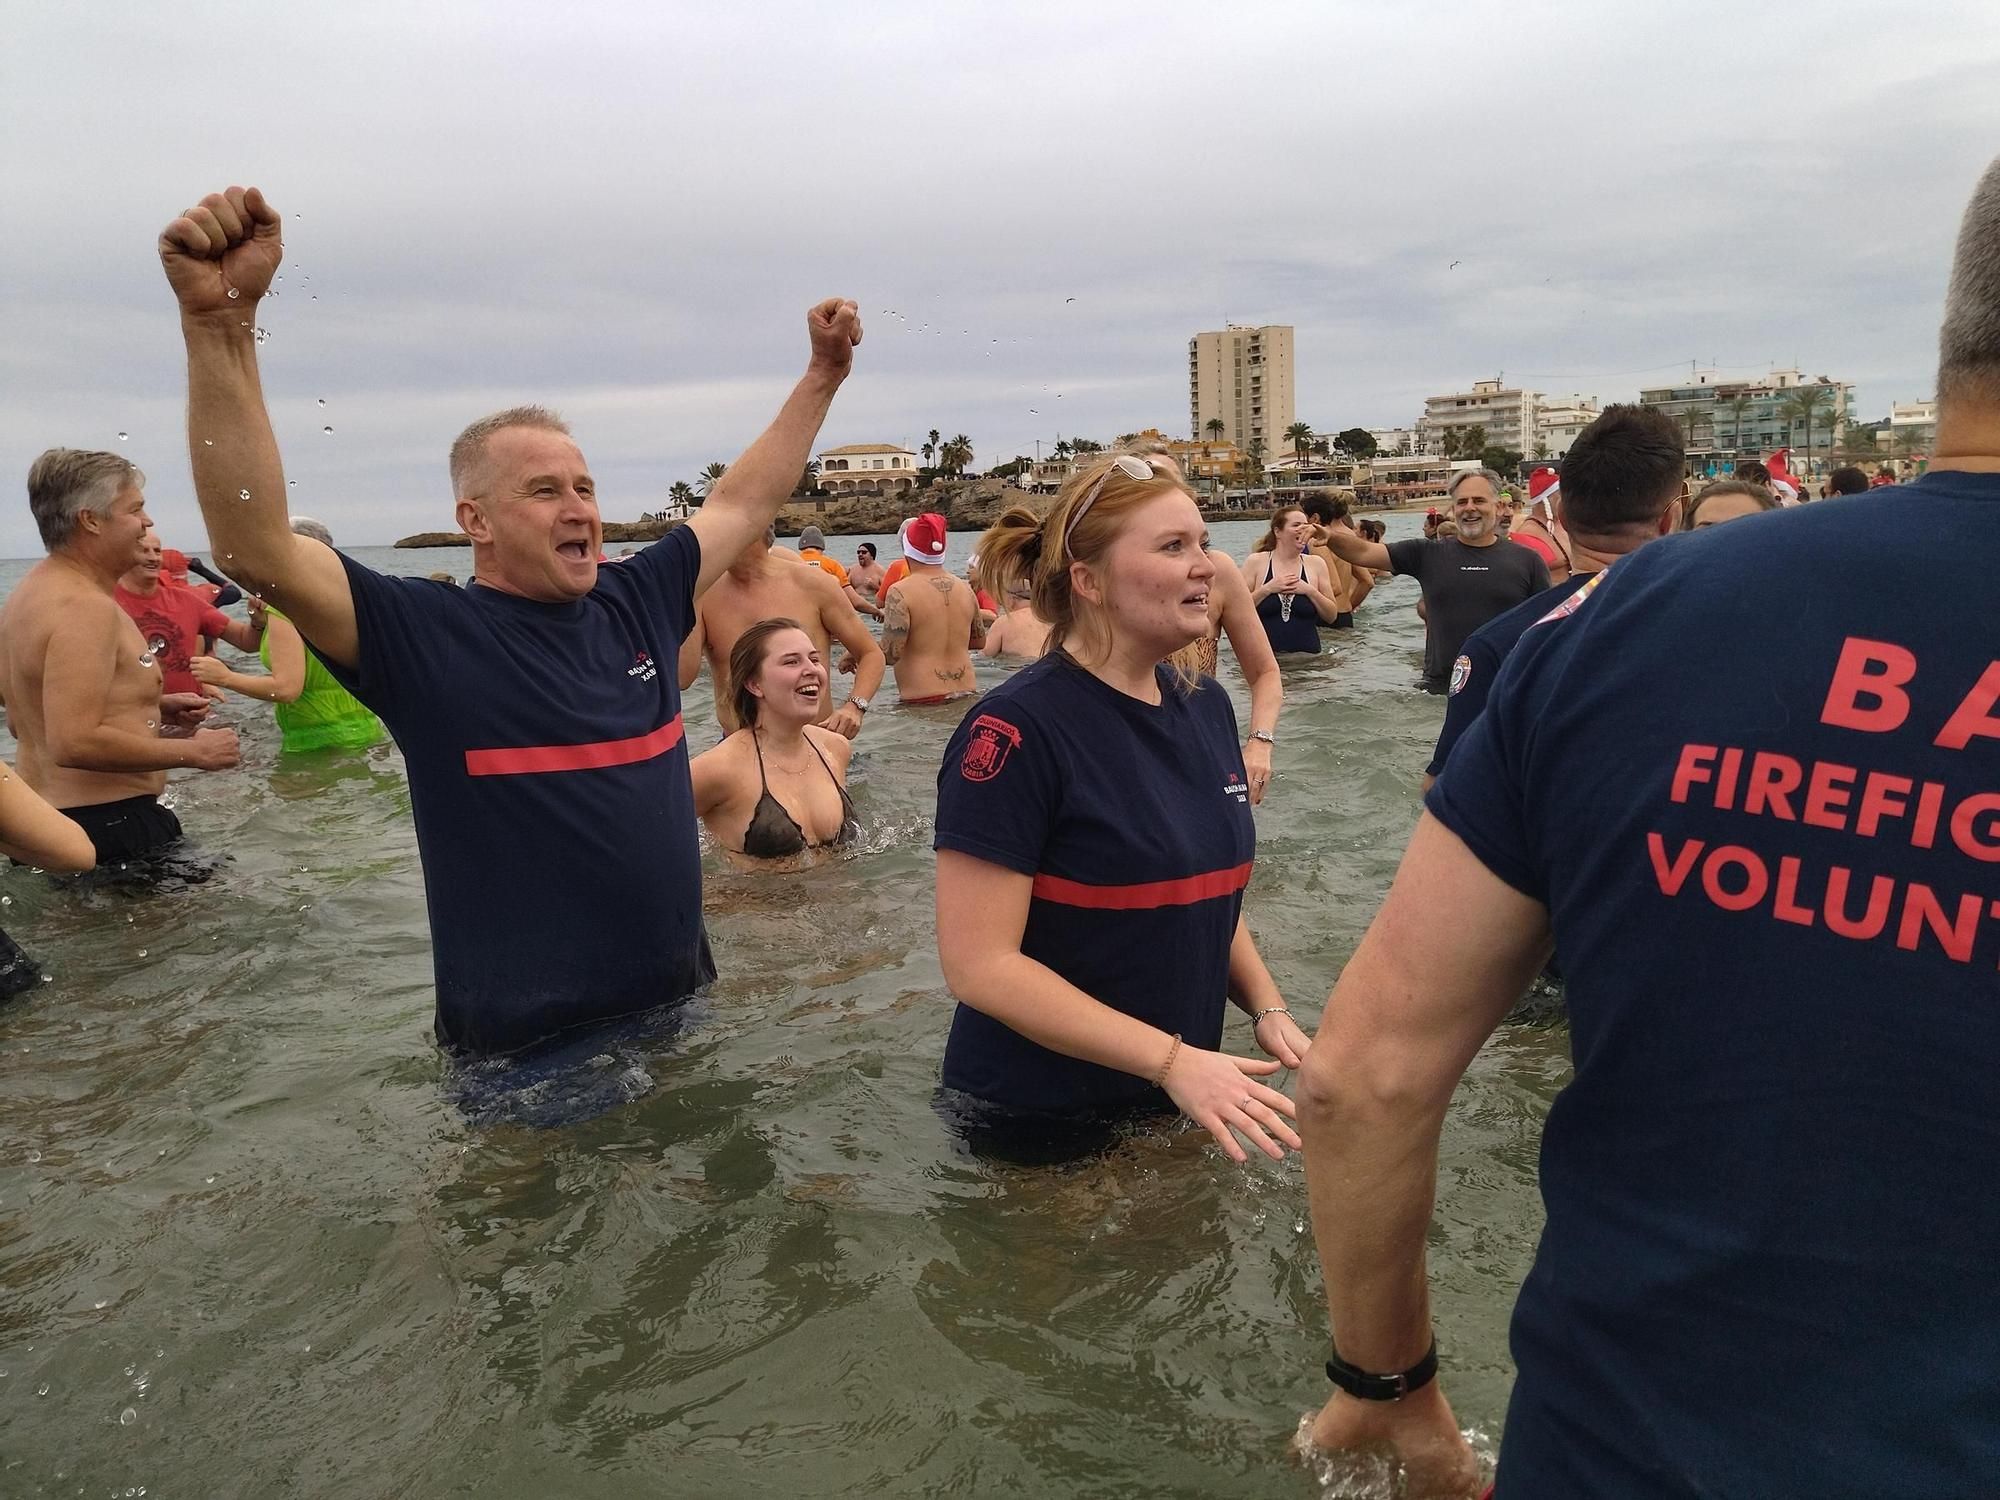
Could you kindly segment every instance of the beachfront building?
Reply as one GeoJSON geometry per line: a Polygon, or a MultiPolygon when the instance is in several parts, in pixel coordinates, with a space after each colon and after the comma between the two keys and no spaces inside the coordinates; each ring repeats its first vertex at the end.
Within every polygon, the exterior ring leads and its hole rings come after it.
{"type": "Polygon", "coordinates": [[[1911,402],[1892,403],[1887,427],[1876,433],[1876,444],[1895,455],[1905,457],[1928,453],[1934,448],[1936,433],[1936,403],[1934,398],[1911,402]]]}
{"type": "Polygon", "coordinates": [[[1455,451],[1475,427],[1483,430],[1487,446],[1498,446],[1531,455],[1535,438],[1539,393],[1505,386],[1501,378],[1473,382],[1471,389],[1428,397],[1418,427],[1421,452],[1455,451]]]}
{"type": "Polygon", "coordinates": [[[1796,413],[1802,390],[1821,392],[1804,398],[1816,405],[1811,417],[1810,446],[1812,452],[1826,453],[1840,436],[1852,409],[1853,385],[1820,376],[1807,382],[1797,370],[1779,369],[1762,378],[1727,377],[1715,370],[1694,370],[1685,381],[1639,391],[1639,404],[1661,408],[1682,426],[1689,463],[1714,471],[1739,460],[1758,457],[1779,448],[1796,446],[1800,459],[1809,462],[1807,421],[1796,413]]]}
{"type": "Polygon", "coordinates": [[[1392,455],[1379,454],[1366,465],[1358,466],[1354,479],[1357,496],[1364,504],[1388,506],[1444,497],[1453,470],[1463,466],[1436,454],[1392,455]]]}
{"type": "Polygon", "coordinates": [[[1275,494],[1282,491],[1348,489],[1354,484],[1357,461],[1345,455],[1337,454],[1331,458],[1316,456],[1303,458],[1292,456],[1266,463],[1263,468],[1265,486],[1275,494]]]}
{"type": "Polygon", "coordinates": [[[1295,422],[1295,403],[1293,327],[1286,325],[1247,327],[1232,325],[1220,331],[1198,333],[1189,340],[1188,365],[1191,434],[1195,440],[1214,437],[1246,451],[1254,446],[1264,453],[1277,453],[1283,444],[1285,431],[1295,422]],[[1220,429],[1211,429],[1210,422],[1220,422],[1220,429]]]}
{"type": "Polygon", "coordinates": [[[914,450],[891,444],[852,444],[829,449],[817,455],[820,488],[834,495],[855,494],[890,494],[914,492],[919,483],[917,455],[914,450]]]}
{"type": "Polygon", "coordinates": [[[1416,428],[1393,428],[1389,429],[1370,429],[1370,436],[1375,441],[1377,454],[1392,455],[1408,455],[1421,451],[1421,438],[1416,428]]]}
{"type": "Polygon", "coordinates": [[[1557,401],[1539,401],[1536,409],[1533,445],[1525,451],[1528,457],[1540,459],[1561,459],[1578,435],[1601,414],[1597,398],[1573,395],[1557,401]]]}

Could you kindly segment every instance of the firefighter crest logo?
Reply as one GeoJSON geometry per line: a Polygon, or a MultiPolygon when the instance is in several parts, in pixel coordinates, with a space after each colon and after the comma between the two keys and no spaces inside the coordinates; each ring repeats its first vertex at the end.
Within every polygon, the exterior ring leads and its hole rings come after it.
{"type": "Polygon", "coordinates": [[[1012,749],[1018,747],[1022,741],[1021,733],[1015,726],[992,715],[982,714],[973,722],[971,735],[961,758],[961,773],[967,781],[980,782],[990,780],[999,773],[1012,749]]]}

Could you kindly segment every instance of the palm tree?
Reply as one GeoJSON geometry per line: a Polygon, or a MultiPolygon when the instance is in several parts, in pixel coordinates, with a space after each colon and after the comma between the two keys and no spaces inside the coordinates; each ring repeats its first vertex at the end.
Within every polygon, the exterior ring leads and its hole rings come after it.
{"type": "Polygon", "coordinates": [[[1205,425],[1205,430],[1212,441],[1220,441],[1227,429],[1223,420],[1219,418],[1211,418],[1205,425]]]}
{"type": "Polygon", "coordinates": [[[723,477],[726,471],[726,465],[719,461],[708,464],[699,474],[696,483],[696,492],[703,500],[712,494],[716,485],[723,477]]]}
{"type": "Polygon", "coordinates": [[[1306,457],[1313,435],[1310,425],[1302,421],[1295,421],[1286,428],[1284,435],[1291,444],[1295,457],[1302,459],[1306,457]]]}
{"type": "Polygon", "coordinates": [[[815,460],[808,460],[803,469],[795,494],[806,494],[817,486],[820,469],[819,463],[815,460]]]}
{"type": "Polygon", "coordinates": [[[1073,454],[1083,455],[1101,452],[1103,448],[1103,444],[1091,439],[1078,437],[1071,440],[1071,450],[1073,454]]]}
{"type": "Polygon", "coordinates": [[[1068,439],[1058,439],[1052,450],[1052,456],[1059,460],[1069,458],[1073,451],[1072,445],[1068,439]]]}
{"type": "Polygon", "coordinates": [[[668,497],[674,510],[683,513],[692,506],[696,498],[695,490],[685,481],[675,481],[669,488],[668,497]]]}
{"type": "Polygon", "coordinates": [[[921,452],[927,467],[931,464],[936,448],[934,441],[926,441],[921,446],[921,452]]]}
{"type": "Polygon", "coordinates": [[[1733,435],[1732,450],[1740,460],[1742,452],[1742,432],[1744,416],[1753,403],[1750,397],[1746,394],[1740,392],[1722,403],[1731,415],[1733,435]]]}
{"type": "Polygon", "coordinates": [[[1805,427],[1805,457],[1808,470],[1812,459],[1812,445],[1813,425],[1816,414],[1832,393],[1832,388],[1825,384],[1798,387],[1791,398],[1781,407],[1780,414],[1789,423],[1796,421],[1803,422],[1805,427]]]}
{"type": "Polygon", "coordinates": [[[943,443],[938,429],[930,429],[926,441],[921,450],[928,465],[943,443]]]}
{"type": "Polygon", "coordinates": [[[1128,432],[1118,435],[1115,440],[1116,446],[1123,447],[1136,441],[1137,434],[1128,432]]]}

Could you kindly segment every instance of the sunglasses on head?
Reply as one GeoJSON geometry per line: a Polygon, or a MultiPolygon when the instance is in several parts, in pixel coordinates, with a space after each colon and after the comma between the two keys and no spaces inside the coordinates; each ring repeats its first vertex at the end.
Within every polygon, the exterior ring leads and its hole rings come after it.
{"type": "Polygon", "coordinates": [[[1112,472],[1117,470],[1133,480],[1148,481],[1157,477],[1157,471],[1148,460],[1130,455],[1118,455],[1103,471],[1072,514],[1063,534],[1063,554],[1070,555],[1070,541],[1078,524],[1095,502],[1112,472]]]}

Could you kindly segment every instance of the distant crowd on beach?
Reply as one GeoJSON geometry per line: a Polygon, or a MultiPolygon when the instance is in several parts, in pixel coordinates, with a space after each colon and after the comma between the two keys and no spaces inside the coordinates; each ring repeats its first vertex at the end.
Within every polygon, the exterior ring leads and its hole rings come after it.
{"type": "MultiPolygon", "coordinates": [[[[455,521],[471,543],[470,577],[388,578],[338,550],[324,523],[290,513],[252,325],[282,257],[282,218],[256,188],[211,193],[170,223],[157,244],[186,345],[191,466],[214,569],[159,544],[138,469],[120,454],[52,447],[28,472],[28,503],[47,551],[0,608],[0,682],[19,760],[0,780],[0,849],[22,864],[134,881],[200,863],[162,795],[170,771],[231,772],[242,751],[210,713],[232,692],[273,703],[288,754],[351,754],[392,735],[405,763],[433,942],[438,1043],[456,1055],[510,1053],[686,997],[712,982],[698,828],[747,869],[807,870],[856,844],[849,757],[893,670],[897,707],[937,725],[936,944],[952,1007],[935,1096],[943,1123],[980,1149],[1075,1138],[1136,1116],[1184,1117],[1232,1161],[1302,1152],[1326,1299],[1329,1397],[1310,1427],[1320,1451],[1393,1453],[1409,1495],[1475,1496],[1486,1480],[1444,1397],[1424,1259],[1449,1100],[1464,1071],[1539,976],[1562,984],[1576,1070],[1549,1113],[1539,1165],[1549,1220],[1512,1323],[1515,1384],[1496,1479],[1503,1496],[1970,1495],[1987,1491],[2000,1436],[1989,1368],[2000,1312],[1989,1263],[2000,1211],[1977,1187],[2000,1162],[1988,1077],[2000,1046],[1993,973],[2000,965],[2000,663],[1986,619],[2000,509],[2000,161],[1964,216],[1941,331],[1936,452],[1914,484],[1837,469],[1809,504],[1778,455],[1695,489],[1675,422],[1650,407],[1611,405],[1517,496],[1512,475],[1464,471],[1418,536],[1393,541],[1334,494],[1280,504],[1245,558],[1219,552],[1173,455],[1145,444],[1092,456],[1042,514],[1008,511],[953,573],[941,516],[909,519],[886,562],[866,542],[843,564],[813,529],[781,548],[772,526],[864,341],[856,304],[832,297],[808,311],[805,373],[692,520],[630,557],[605,559],[595,479],[567,424],[546,406],[518,405],[469,423],[448,452],[455,521]],[[1272,979],[1245,911],[1261,803],[1284,809],[1275,778],[1324,797],[1312,747],[1283,733],[1284,665],[1365,624],[1390,576],[1414,578],[1427,637],[1417,686],[1444,696],[1443,721],[1397,878],[1309,1031],[1272,979]],[[695,754],[681,700],[706,664],[723,739],[695,754]],[[1215,676],[1226,638],[1248,691],[1247,724],[1215,676]],[[1014,664],[983,694],[975,654],[1014,664]]],[[[15,991],[41,976],[10,942],[3,975],[15,991]]]]}

